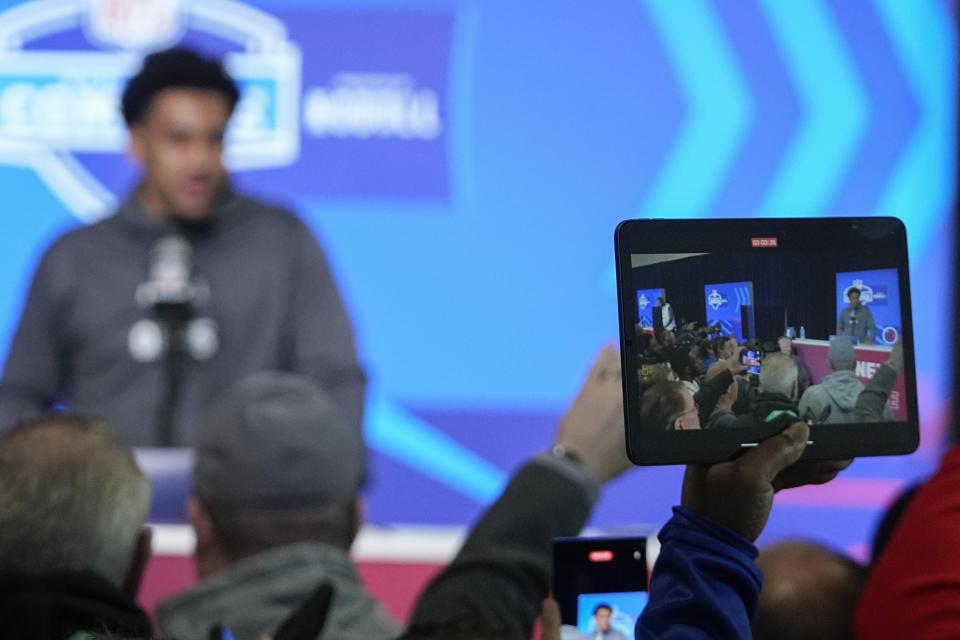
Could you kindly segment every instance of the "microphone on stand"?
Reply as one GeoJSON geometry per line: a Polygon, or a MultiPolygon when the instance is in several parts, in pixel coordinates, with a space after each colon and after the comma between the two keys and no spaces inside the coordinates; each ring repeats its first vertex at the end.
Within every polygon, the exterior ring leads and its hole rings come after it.
{"type": "Polygon", "coordinates": [[[148,280],[139,286],[136,293],[137,301],[142,308],[151,309],[163,320],[189,317],[195,302],[199,302],[199,287],[193,283],[192,272],[193,249],[187,240],[177,234],[160,238],[151,251],[148,280]]]}
{"type": "Polygon", "coordinates": [[[132,325],[128,338],[129,351],[134,360],[147,363],[165,359],[165,387],[160,406],[158,419],[161,446],[173,445],[174,419],[179,402],[183,364],[187,356],[197,360],[205,360],[214,356],[218,348],[217,326],[212,319],[200,316],[199,312],[209,301],[209,286],[193,274],[193,248],[185,238],[179,235],[169,235],[159,239],[151,250],[147,279],[136,288],[135,300],[148,316],[132,325]]]}

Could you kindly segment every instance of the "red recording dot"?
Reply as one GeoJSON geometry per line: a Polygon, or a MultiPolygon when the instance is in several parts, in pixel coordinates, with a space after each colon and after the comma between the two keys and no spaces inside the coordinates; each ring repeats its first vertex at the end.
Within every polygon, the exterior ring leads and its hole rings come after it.
{"type": "Polygon", "coordinates": [[[613,560],[614,556],[613,552],[608,550],[596,550],[589,553],[588,557],[591,562],[609,562],[613,560]]]}

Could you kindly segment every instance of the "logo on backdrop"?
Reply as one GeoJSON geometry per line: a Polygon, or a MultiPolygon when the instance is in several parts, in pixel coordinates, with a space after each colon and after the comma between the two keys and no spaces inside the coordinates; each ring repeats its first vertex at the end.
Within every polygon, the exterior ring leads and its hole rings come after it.
{"type": "Polygon", "coordinates": [[[189,35],[191,43],[229,49],[223,61],[243,92],[228,133],[224,162],[233,171],[280,169],[264,179],[268,188],[311,196],[355,197],[400,195],[437,197],[447,195],[446,148],[443,106],[446,96],[447,60],[453,20],[452,14],[357,13],[328,11],[289,22],[236,0],[30,0],[0,13],[0,163],[33,169],[55,196],[80,219],[91,222],[115,208],[117,199],[109,184],[112,175],[128,170],[118,160],[127,150],[127,133],[118,107],[123,88],[145,53],[177,44],[189,35]],[[376,21],[384,41],[367,46],[361,38],[369,21],[376,21]],[[299,28],[310,49],[303,51],[290,32],[299,28]],[[70,42],[70,48],[56,48],[48,42],[70,42]],[[117,158],[116,168],[105,168],[104,162],[117,158]],[[306,167],[325,166],[321,176],[306,167]]]}
{"type": "Polygon", "coordinates": [[[385,138],[435,140],[441,135],[442,127],[438,94],[434,90],[417,86],[415,79],[407,74],[372,74],[344,73],[334,76],[327,87],[315,87],[306,93],[304,108],[304,122],[307,133],[315,137],[350,138],[363,139],[373,137],[385,138]]]}
{"type": "Polygon", "coordinates": [[[638,306],[641,311],[644,311],[650,305],[650,301],[645,294],[641,293],[638,299],[638,306]]]}
{"type": "Polygon", "coordinates": [[[718,310],[722,306],[726,305],[729,301],[721,295],[717,289],[713,289],[708,296],[707,302],[714,310],[718,310]]]}
{"type": "Polygon", "coordinates": [[[192,29],[229,40],[244,49],[226,54],[224,62],[244,93],[229,131],[225,162],[234,170],[289,166],[299,154],[300,49],[287,38],[285,26],[273,16],[231,0],[181,3],[176,0],[39,0],[18,5],[0,15],[0,163],[26,165],[36,171],[51,190],[81,219],[93,220],[113,208],[116,198],[77,158],[77,154],[124,154],[128,136],[118,106],[126,80],[138,67],[143,53],[176,43],[183,36],[187,22],[192,29]],[[54,50],[25,48],[29,41],[58,34],[79,23],[88,41],[105,49],[54,50]]]}
{"type": "Polygon", "coordinates": [[[92,0],[85,24],[86,34],[91,41],[108,46],[116,46],[127,49],[157,48],[169,45],[179,40],[184,32],[179,0],[92,0]]]}
{"type": "Polygon", "coordinates": [[[849,290],[855,287],[860,290],[860,302],[865,305],[870,304],[877,306],[881,306],[886,305],[887,299],[887,285],[881,285],[872,286],[866,283],[861,279],[856,279],[842,291],[844,299],[848,299],[849,290]]]}
{"type": "Polygon", "coordinates": [[[881,334],[882,340],[885,344],[889,344],[891,345],[895,343],[899,337],[899,332],[897,328],[892,326],[886,326],[881,330],[881,334]]]}

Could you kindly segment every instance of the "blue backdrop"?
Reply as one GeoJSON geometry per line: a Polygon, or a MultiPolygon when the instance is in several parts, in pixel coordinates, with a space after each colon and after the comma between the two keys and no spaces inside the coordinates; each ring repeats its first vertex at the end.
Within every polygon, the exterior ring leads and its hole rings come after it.
{"type": "MultiPolygon", "coordinates": [[[[941,300],[949,284],[954,186],[956,35],[948,5],[940,0],[729,0],[610,0],[600,12],[591,3],[490,0],[209,0],[152,2],[152,15],[106,15],[93,0],[59,0],[38,14],[38,3],[1,0],[0,65],[0,183],[7,205],[0,219],[0,344],[6,344],[39,252],[63,228],[98,218],[131,187],[135,175],[124,156],[124,136],[111,102],[145,42],[155,47],[182,39],[231,56],[231,68],[249,89],[229,143],[237,186],[295,207],[323,240],[352,313],[371,383],[367,430],[373,457],[369,501],[371,519],[380,522],[463,523],[474,517],[519,462],[549,442],[556,423],[601,344],[617,339],[612,233],[617,221],[630,217],[895,215],[908,225],[914,300],[941,300]]],[[[923,444],[918,455],[858,461],[829,492],[785,494],[767,535],[823,533],[844,546],[865,541],[878,507],[904,480],[927,472],[936,459],[948,407],[949,304],[925,305],[917,333],[923,444]]],[[[594,524],[662,523],[679,494],[679,468],[639,470],[611,485],[595,512],[594,524]]]]}
{"type": "Polygon", "coordinates": [[[637,291],[637,317],[642,327],[652,329],[654,325],[653,322],[653,316],[654,308],[657,303],[657,299],[664,296],[664,292],[663,288],[654,288],[652,289],[642,289],[637,291]]]}

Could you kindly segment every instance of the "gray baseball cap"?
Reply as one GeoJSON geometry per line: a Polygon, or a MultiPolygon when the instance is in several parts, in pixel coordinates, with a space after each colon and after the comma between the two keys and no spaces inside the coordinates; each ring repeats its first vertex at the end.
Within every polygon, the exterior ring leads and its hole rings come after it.
{"type": "Polygon", "coordinates": [[[197,496],[213,504],[245,508],[297,509],[345,503],[356,497],[364,474],[364,450],[360,426],[348,423],[329,396],[314,379],[300,375],[278,372],[261,372],[243,379],[213,405],[202,425],[198,436],[194,469],[194,490],[197,496]]]}
{"type": "Polygon", "coordinates": [[[851,338],[847,336],[834,336],[830,341],[828,352],[828,360],[835,365],[840,366],[850,366],[855,365],[856,361],[855,349],[851,338]]]}

